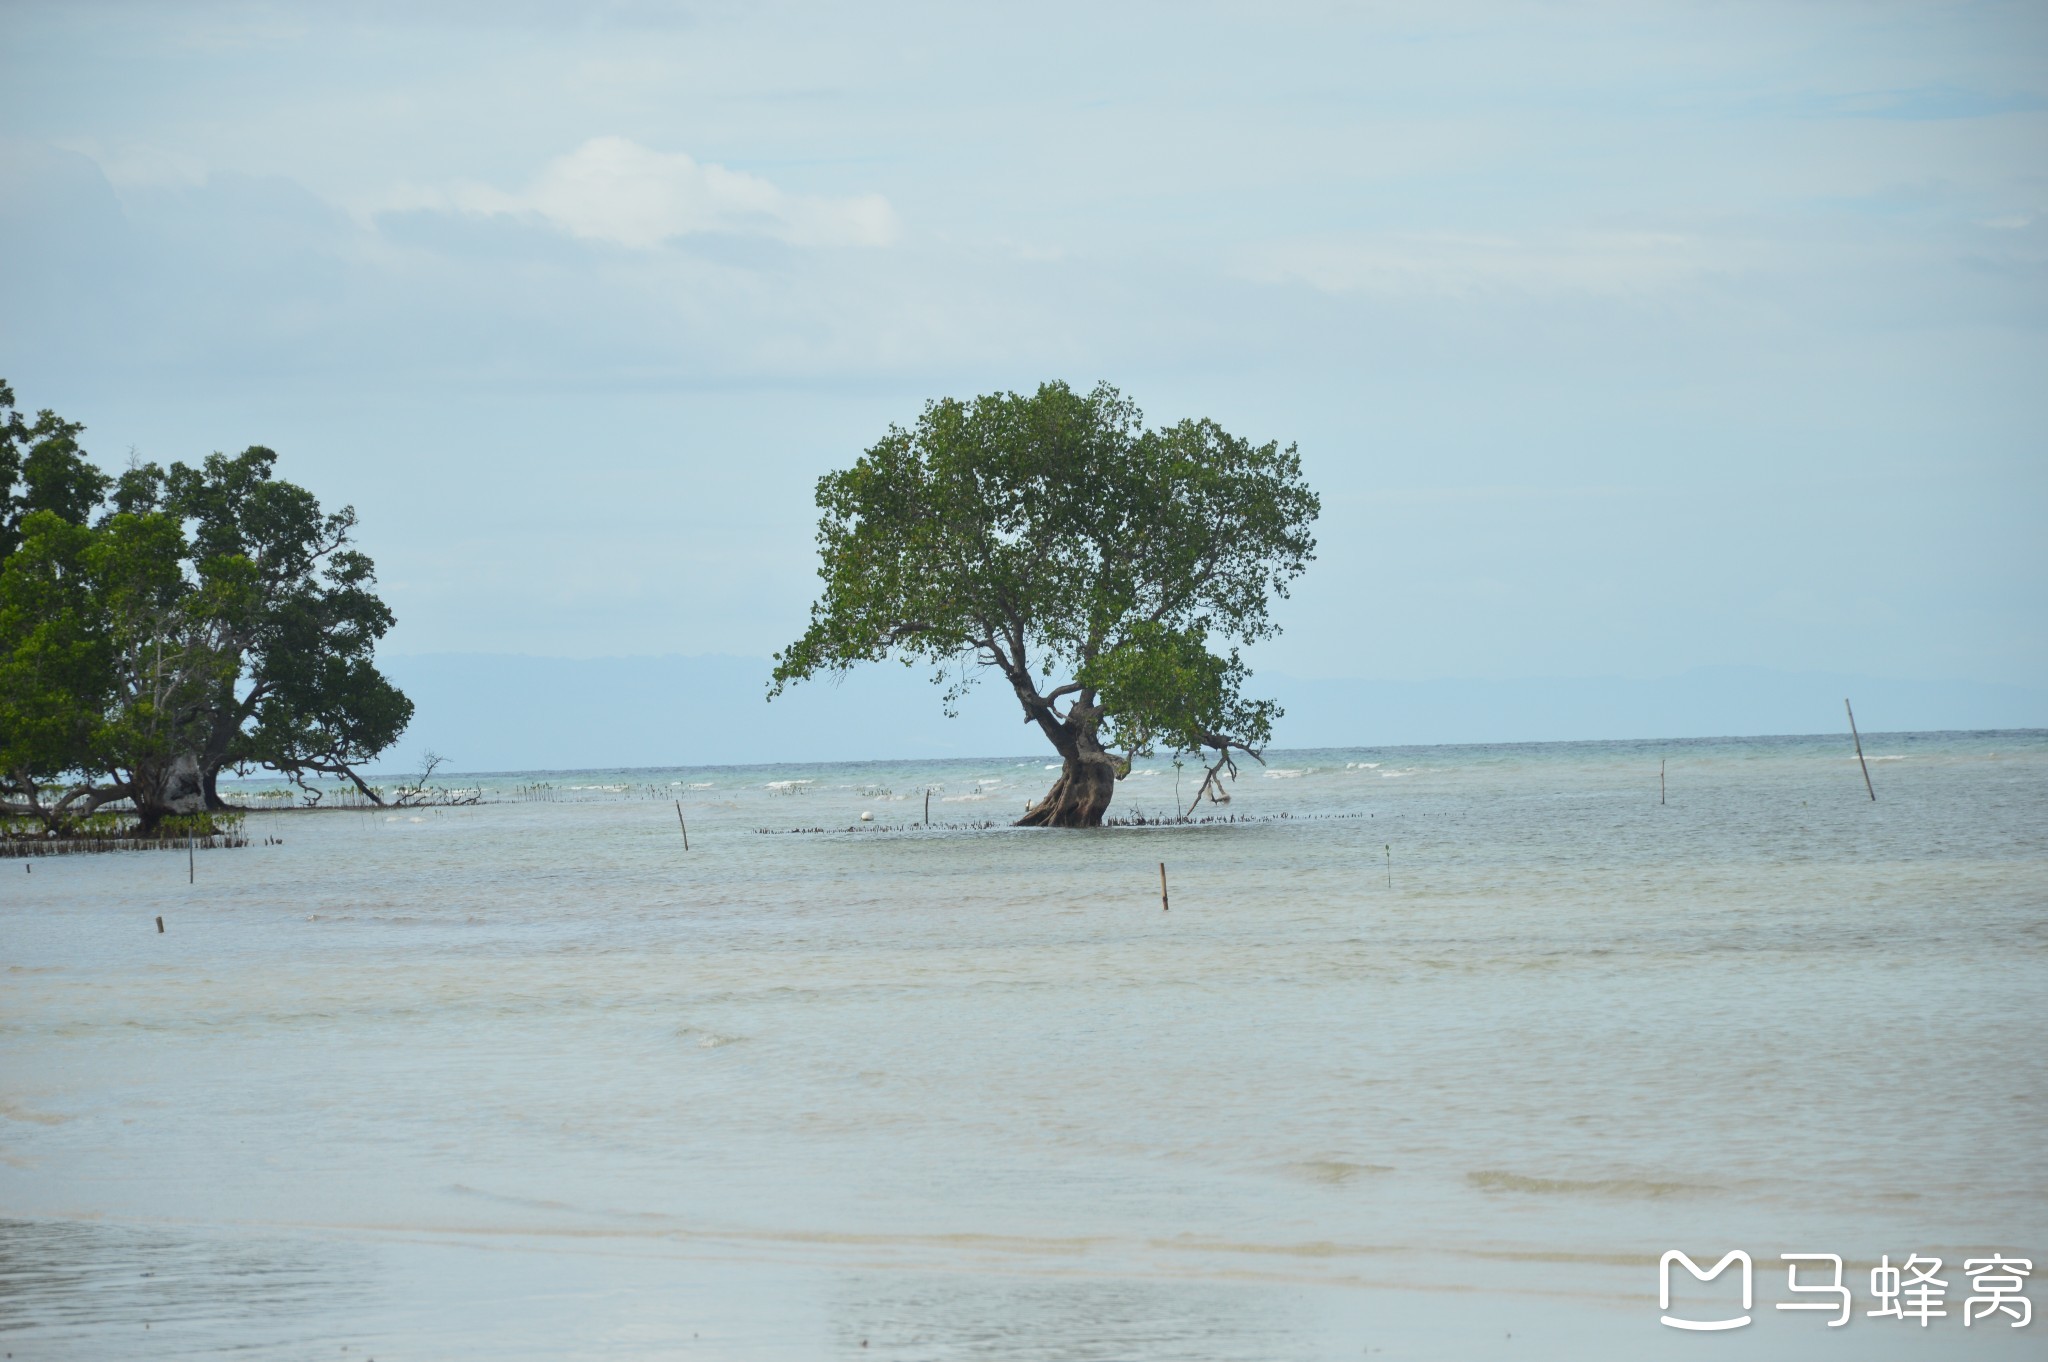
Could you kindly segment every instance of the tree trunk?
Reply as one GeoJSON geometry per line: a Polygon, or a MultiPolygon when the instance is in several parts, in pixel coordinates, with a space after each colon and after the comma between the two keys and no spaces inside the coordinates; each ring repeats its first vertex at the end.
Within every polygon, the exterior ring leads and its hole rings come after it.
{"type": "Polygon", "coordinates": [[[145,835],[154,835],[165,816],[200,813],[206,810],[205,785],[197,755],[187,751],[168,761],[152,760],[131,773],[128,783],[138,820],[138,830],[145,835]]]}
{"type": "Polygon", "coordinates": [[[1063,770],[1049,792],[1021,818],[1015,826],[1074,828],[1099,827],[1113,797],[1116,784],[1116,762],[1086,730],[1069,734],[1070,748],[1062,751],[1063,770]]]}
{"type": "Polygon", "coordinates": [[[228,763],[228,754],[267,689],[267,684],[258,684],[242,700],[234,700],[231,686],[215,710],[215,720],[198,755],[203,777],[205,807],[212,812],[230,808],[221,798],[217,789],[218,772],[228,763]]]}

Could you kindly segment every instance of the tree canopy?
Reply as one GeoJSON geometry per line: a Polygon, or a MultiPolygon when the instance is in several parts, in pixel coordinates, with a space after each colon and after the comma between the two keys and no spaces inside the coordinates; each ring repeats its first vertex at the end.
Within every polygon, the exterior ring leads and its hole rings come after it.
{"type": "Polygon", "coordinates": [[[1097,826],[1134,758],[1164,748],[1177,754],[1214,753],[1202,789],[1234,769],[1235,752],[1258,758],[1281,711],[1273,701],[1247,698],[1239,647],[1278,632],[1268,609],[1313,558],[1318,498],[1304,483],[1296,447],[1252,443],[1202,419],[1147,430],[1137,406],[1106,383],[1083,395],[1056,381],[1027,396],[1010,393],[928,403],[913,429],[893,427],[848,469],[828,474],[817,483],[821,593],[803,637],[777,655],[770,697],[795,681],[891,657],[934,665],[949,710],[985,668],[1007,680],[1024,713],[1063,758],[1061,778],[1021,822],[1049,826],[1097,826]]]}
{"type": "Polygon", "coordinates": [[[408,723],[413,706],[374,666],[373,649],[394,620],[374,591],[374,565],[352,546],[353,509],[324,513],[310,492],[274,476],[277,455],[259,446],[234,457],[214,454],[197,466],[136,463],[116,480],[91,465],[76,441],[83,428],[44,411],[30,424],[14,410],[12,391],[0,383],[0,685],[0,813],[37,818],[54,832],[109,803],[130,802],[147,828],[166,815],[222,806],[216,785],[220,770],[267,766],[303,783],[313,774],[340,774],[368,791],[354,769],[388,747],[408,723]]]}

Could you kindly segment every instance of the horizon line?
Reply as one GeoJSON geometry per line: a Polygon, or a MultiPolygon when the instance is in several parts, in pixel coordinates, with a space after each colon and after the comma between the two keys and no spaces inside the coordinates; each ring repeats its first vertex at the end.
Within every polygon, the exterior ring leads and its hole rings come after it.
{"type": "MultiPolygon", "coordinates": [[[[1675,737],[1522,740],[1416,744],[1355,744],[1267,748],[1267,754],[1311,752],[1379,752],[1556,747],[1618,747],[1666,744],[1685,746],[1719,743],[1819,741],[1851,737],[1847,730],[1797,734],[1735,734],[1675,737]]],[[[680,762],[632,766],[612,765],[448,771],[447,776],[491,777],[650,772],[684,770],[748,770],[795,766],[815,768],[981,762],[1044,761],[1045,753],[1018,752],[969,756],[883,757],[815,762],[781,761],[696,763],[680,762]]],[[[2048,737],[2048,727],[2027,728],[1959,729],[1873,731],[1872,738],[1912,738],[2048,737]]],[[[414,771],[378,769],[361,771],[364,776],[413,775],[414,771]]],[[[236,776],[236,782],[260,778],[236,776]]]]}

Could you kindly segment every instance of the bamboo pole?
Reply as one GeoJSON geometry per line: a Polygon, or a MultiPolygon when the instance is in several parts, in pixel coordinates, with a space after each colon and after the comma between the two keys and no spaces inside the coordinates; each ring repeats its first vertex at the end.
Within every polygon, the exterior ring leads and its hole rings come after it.
{"type": "Polygon", "coordinates": [[[680,802],[680,800],[676,800],[676,808],[685,851],[689,851],[689,844],[687,834],[687,827],[680,802]]]}
{"type": "Polygon", "coordinates": [[[158,933],[163,935],[165,930],[163,917],[159,914],[155,920],[158,933]]]}
{"type": "Polygon", "coordinates": [[[931,791],[929,785],[924,793],[924,826],[928,828],[930,825],[930,803],[931,791]]]}
{"type": "Polygon", "coordinates": [[[188,831],[188,884],[196,882],[196,865],[194,853],[194,835],[188,831]]]}
{"type": "Polygon", "coordinates": [[[1849,700],[1845,697],[1845,707],[1852,730],[1852,737],[1870,798],[1874,803],[1876,798],[1865,758],[1849,700]]]}
{"type": "Polygon", "coordinates": [[[1161,892],[1162,911],[1170,911],[1167,882],[1166,866],[1162,861],[1159,865],[1161,892]]]}
{"type": "Polygon", "coordinates": [[[1665,773],[1666,759],[1660,759],[1660,806],[1664,806],[1666,802],[1666,777],[1665,773]]]}
{"type": "Polygon", "coordinates": [[[1385,844],[1386,862],[1386,887],[1391,889],[1391,849],[1390,844],[1385,844]]]}

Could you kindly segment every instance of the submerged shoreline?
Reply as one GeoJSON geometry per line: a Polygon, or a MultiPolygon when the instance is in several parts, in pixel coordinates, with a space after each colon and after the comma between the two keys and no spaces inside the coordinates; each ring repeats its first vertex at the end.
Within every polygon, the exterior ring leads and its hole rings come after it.
{"type": "MultiPolygon", "coordinates": [[[[0,1058],[11,1078],[0,1133],[0,1249],[19,1288],[0,1295],[0,1328],[18,1358],[236,1349],[283,1358],[350,1345],[379,1358],[579,1355],[750,1357],[1183,1356],[1192,1358],[1677,1356],[1654,1299],[1660,1252],[1754,1254],[1759,1307],[1741,1356],[1942,1357],[1961,1344],[1958,1318],[1922,1332],[1779,1315],[1783,1252],[1838,1252],[1859,1273],[1882,1254],[2030,1251],[2048,1238],[2047,1063],[2014,1026],[2048,1004],[2048,734],[1865,736],[1878,778],[1873,805],[1844,742],[1774,739],[1689,745],[1658,804],[1656,744],[1291,753],[1233,788],[1236,824],[1055,833],[919,829],[925,783],[944,783],[952,820],[1023,804],[1050,775],[1037,760],[587,773],[553,781],[557,797],[315,818],[250,813],[255,846],[216,858],[78,857],[15,876],[0,923],[0,1058]],[[797,812],[897,836],[758,837],[754,828],[797,812]],[[1159,859],[1172,871],[1172,912],[1159,911],[1159,859]]],[[[1169,805],[1171,767],[1133,779],[1127,808],[1169,805]]],[[[2033,1333],[1977,1329],[1971,1350],[2022,1356],[2033,1333]]]]}

